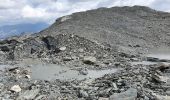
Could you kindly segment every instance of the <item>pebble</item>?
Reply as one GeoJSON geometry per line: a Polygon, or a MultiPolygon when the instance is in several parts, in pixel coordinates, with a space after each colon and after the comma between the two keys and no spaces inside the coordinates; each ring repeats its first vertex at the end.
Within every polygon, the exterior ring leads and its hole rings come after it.
{"type": "Polygon", "coordinates": [[[88,73],[88,71],[85,67],[85,69],[80,70],[80,74],[85,75],[89,74],[88,73]]]}
{"type": "Polygon", "coordinates": [[[66,50],[66,47],[60,47],[59,50],[64,51],[66,50]]]}
{"type": "Polygon", "coordinates": [[[30,75],[26,75],[26,78],[30,79],[32,77],[30,75]]]}

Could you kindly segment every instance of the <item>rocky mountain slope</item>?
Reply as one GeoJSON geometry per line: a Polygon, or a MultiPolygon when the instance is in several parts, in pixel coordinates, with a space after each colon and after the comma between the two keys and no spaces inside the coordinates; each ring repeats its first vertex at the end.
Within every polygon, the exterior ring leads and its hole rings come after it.
{"type": "Polygon", "coordinates": [[[157,11],[147,7],[139,6],[135,6],[131,7],[121,7],[105,8],[101,8],[84,12],[76,13],[57,19],[55,23],[44,31],[40,32],[41,35],[47,35],[52,34],[50,35],[65,34],[75,34],[89,39],[93,41],[105,42],[111,45],[117,45],[126,47],[131,49],[133,47],[151,47],[156,46],[165,45],[169,46],[170,34],[170,15],[169,13],[157,11]]]}

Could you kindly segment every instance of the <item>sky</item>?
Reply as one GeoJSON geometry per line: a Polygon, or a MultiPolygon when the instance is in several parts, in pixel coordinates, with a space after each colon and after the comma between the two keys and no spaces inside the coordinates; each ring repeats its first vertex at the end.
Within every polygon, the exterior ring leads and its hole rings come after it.
{"type": "Polygon", "coordinates": [[[31,23],[44,22],[49,24],[53,23],[56,19],[62,16],[70,14],[76,12],[84,11],[101,7],[108,7],[108,8],[116,6],[131,6],[136,5],[147,6],[157,10],[163,11],[170,12],[170,0],[0,0],[0,26],[7,25],[19,24],[24,23],[31,23]]]}

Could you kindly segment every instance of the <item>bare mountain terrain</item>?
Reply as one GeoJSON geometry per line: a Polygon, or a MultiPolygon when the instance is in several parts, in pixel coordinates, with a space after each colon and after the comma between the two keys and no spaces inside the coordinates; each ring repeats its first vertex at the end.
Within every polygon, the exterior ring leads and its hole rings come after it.
{"type": "Polygon", "coordinates": [[[139,6],[135,6],[131,7],[120,7],[106,8],[102,8],[85,12],[75,13],[71,15],[66,16],[56,20],[56,22],[51,26],[45,30],[39,33],[42,35],[49,35],[49,34],[54,36],[58,34],[75,34],[84,37],[93,41],[105,42],[113,46],[115,45],[124,46],[129,48],[134,47],[145,47],[145,48],[163,45],[169,46],[170,32],[170,15],[169,13],[157,11],[147,7],[139,6]]]}
{"type": "Polygon", "coordinates": [[[170,52],[169,45],[170,47],[170,13],[163,12],[154,10],[150,8],[142,6],[136,6],[130,7],[124,6],[126,7],[101,8],[84,12],[80,12],[57,19],[55,23],[48,28],[38,33],[12,37],[0,41],[0,99],[5,100],[170,100],[170,52]]]}

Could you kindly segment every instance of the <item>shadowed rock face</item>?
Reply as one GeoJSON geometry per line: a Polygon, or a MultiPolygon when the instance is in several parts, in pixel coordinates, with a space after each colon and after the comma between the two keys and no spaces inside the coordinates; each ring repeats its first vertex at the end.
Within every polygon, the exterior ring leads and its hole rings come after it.
{"type": "Polygon", "coordinates": [[[51,36],[46,36],[48,37],[44,37],[42,40],[46,45],[49,50],[56,49],[58,44],[58,42],[55,38],[51,36]]]}

